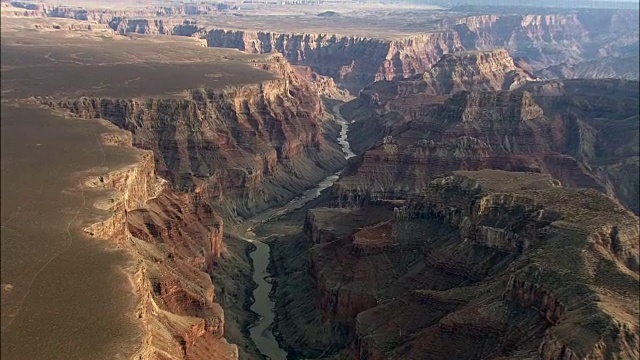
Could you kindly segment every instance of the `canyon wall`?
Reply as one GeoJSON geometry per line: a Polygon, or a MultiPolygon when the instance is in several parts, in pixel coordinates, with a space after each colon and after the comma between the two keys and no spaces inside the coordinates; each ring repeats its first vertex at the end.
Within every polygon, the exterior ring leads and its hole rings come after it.
{"type": "MultiPolygon", "coordinates": [[[[634,357],[638,355],[638,322],[630,317],[638,311],[632,300],[637,295],[638,265],[638,218],[602,194],[592,190],[563,188],[553,185],[552,178],[542,175],[484,170],[432,180],[419,195],[409,195],[400,200],[373,200],[356,209],[312,209],[305,220],[305,234],[297,246],[307,245],[308,259],[306,269],[315,286],[303,292],[313,291],[315,320],[306,314],[296,321],[292,316],[302,305],[296,305],[295,290],[290,287],[292,302],[282,309],[281,318],[290,326],[301,326],[300,322],[309,321],[348,339],[346,345],[327,347],[328,352],[355,359],[417,358],[436,359],[450,356],[461,359],[515,357],[519,355],[549,359],[562,358],[634,357]],[[344,220],[338,227],[333,219],[337,216],[344,220]],[[370,222],[353,221],[364,217],[370,222]]],[[[283,331],[284,343],[306,356],[315,356],[311,339],[283,331]]],[[[315,341],[326,341],[317,331],[315,341]]],[[[287,285],[287,280],[278,278],[278,284],[287,285]]]]}
{"type": "MultiPolygon", "coordinates": [[[[136,162],[124,168],[112,171],[104,175],[90,177],[84,182],[84,187],[113,190],[111,197],[97,202],[94,206],[109,213],[108,219],[86,226],[84,230],[87,235],[107,240],[117,247],[130,253],[134,260],[131,280],[141,300],[135,315],[140,321],[144,335],[137,358],[185,359],[237,359],[239,355],[238,347],[225,341],[225,315],[217,301],[209,272],[215,271],[215,263],[231,255],[227,251],[223,256],[222,220],[205,206],[195,204],[189,196],[177,194],[168,189],[166,181],[156,177],[152,151],[139,150],[136,162]]],[[[102,141],[105,146],[133,146],[131,133],[116,130],[104,135],[102,141]]]]}
{"type": "Polygon", "coordinates": [[[443,22],[439,30],[395,40],[378,40],[374,38],[348,37],[326,34],[289,34],[212,29],[206,34],[209,46],[230,47],[253,53],[278,52],[283,54],[293,63],[311,66],[316,72],[333,77],[339,84],[353,91],[375,81],[406,77],[427,71],[445,54],[466,50],[488,50],[500,48],[507,49],[512,56],[523,59],[535,70],[543,69],[558,64],[572,64],[586,60],[634,55],[638,45],[637,15],[618,11],[588,12],[582,11],[577,13],[540,15],[476,15],[443,22]],[[601,23],[611,24],[605,27],[596,27],[601,23]],[[625,32],[624,24],[630,25],[625,32]]]}
{"type": "Polygon", "coordinates": [[[607,55],[612,56],[619,55],[628,50],[615,49],[616,45],[637,43],[637,25],[638,13],[614,10],[602,10],[596,11],[580,10],[573,12],[554,14],[504,15],[484,15],[470,16],[455,20],[454,28],[460,33],[463,44],[466,48],[488,49],[496,47],[506,47],[513,56],[526,58],[529,62],[542,64],[566,62],[578,59],[600,57],[611,48],[607,55]],[[620,40],[620,35],[626,40],[620,40]]]}
{"type": "Polygon", "coordinates": [[[539,70],[535,73],[540,77],[550,79],[564,78],[569,79],[616,78],[620,78],[639,81],[640,77],[640,59],[637,55],[631,55],[582,61],[574,64],[568,63],[564,63],[539,70]]]}
{"type": "Polygon", "coordinates": [[[529,81],[535,80],[527,70],[520,67],[504,49],[473,53],[465,52],[445,55],[430,69],[421,75],[416,75],[406,79],[397,79],[390,81],[379,81],[366,86],[359,94],[358,98],[343,106],[343,115],[352,120],[359,119],[351,127],[352,146],[357,152],[361,152],[375,145],[382,137],[403,126],[409,121],[426,116],[433,107],[442,104],[450,94],[460,91],[504,90],[514,89],[529,81]]]}
{"type": "Polygon", "coordinates": [[[358,193],[365,187],[375,186],[382,192],[394,189],[417,190],[432,176],[459,169],[472,170],[487,168],[515,171],[530,171],[550,174],[566,186],[595,188],[620,201],[631,210],[638,214],[637,187],[631,185],[638,175],[637,149],[638,141],[629,135],[637,126],[637,110],[638,82],[622,80],[583,80],[529,81],[509,91],[498,91],[504,71],[476,72],[479,76],[455,77],[456,73],[475,74],[459,63],[447,71],[437,70],[446,67],[437,66],[425,74],[425,80],[419,79],[376,83],[364,89],[359,98],[346,105],[343,110],[345,117],[356,121],[351,127],[352,149],[364,154],[361,163],[352,163],[339,184],[358,193]],[[458,89],[467,90],[452,94],[441,84],[456,84],[458,89]],[[431,76],[433,72],[447,76],[435,77],[431,76]]]}
{"type": "Polygon", "coordinates": [[[255,66],[274,72],[280,78],[259,84],[231,87],[221,90],[203,89],[191,91],[186,99],[107,99],[85,98],[77,100],[48,102],[50,106],[63,109],[83,118],[103,118],[133,133],[134,146],[154,151],[158,175],[170,182],[175,190],[190,193],[211,203],[221,215],[228,219],[236,219],[254,214],[275,205],[284,203],[344,164],[344,159],[336,145],[325,139],[325,116],[319,92],[279,55],[275,55],[262,62],[256,62],[255,66]]]}
{"type": "Polygon", "coordinates": [[[462,50],[456,34],[452,32],[429,33],[393,41],[385,41],[372,38],[340,36],[328,34],[285,34],[269,32],[257,32],[213,29],[207,33],[207,42],[209,46],[234,48],[251,53],[260,53],[277,52],[282,53],[291,63],[309,66],[318,73],[332,77],[341,85],[355,93],[364,85],[375,81],[409,75],[424,71],[434,63],[444,54],[462,50]]]}
{"type": "Polygon", "coordinates": [[[276,78],[261,83],[215,89],[195,89],[174,97],[154,98],[93,98],[42,100],[48,107],[86,119],[102,119],[121,129],[120,133],[105,140],[109,145],[132,146],[145,150],[139,165],[90,180],[89,185],[116,189],[121,196],[98,205],[114,213],[110,219],[86,228],[88,234],[110,240],[127,249],[139,260],[134,284],[143,298],[138,315],[149,334],[139,355],[143,358],[164,356],[168,358],[213,359],[257,358],[255,345],[250,341],[246,330],[255,319],[247,307],[251,304],[252,268],[248,255],[252,245],[225,233],[225,228],[251,215],[289,200],[345,164],[344,156],[335,141],[335,133],[320,97],[322,92],[338,92],[332,80],[292,67],[280,54],[255,59],[253,66],[272,72],[276,78]]]}
{"type": "MultiPolygon", "coordinates": [[[[331,76],[341,85],[353,92],[374,81],[404,78],[427,71],[445,54],[468,50],[478,50],[507,49],[512,56],[525,60],[534,71],[561,64],[574,64],[585,60],[635,55],[638,44],[637,15],[616,11],[591,12],[581,11],[576,13],[540,15],[477,15],[444,21],[439,25],[442,29],[395,40],[379,40],[375,38],[350,37],[327,34],[285,34],[273,32],[256,32],[236,30],[210,29],[206,36],[209,46],[229,47],[252,53],[280,52],[293,63],[307,65],[320,74],[331,76]],[[607,23],[611,26],[597,27],[596,23],[607,23]],[[623,30],[625,24],[629,25],[628,31],[623,30]]],[[[619,72],[622,77],[627,72],[619,72]]]]}
{"type": "Polygon", "coordinates": [[[332,77],[339,85],[355,94],[366,85],[375,81],[409,77],[429,70],[443,55],[463,51],[506,49],[512,56],[529,64],[533,72],[551,68],[544,73],[571,76],[572,71],[593,74],[589,77],[601,77],[603,73],[637,79],[637,69],[609,65],[605,69],[585,70],[584,62],[608,60],[610,64],[620,57],[637,56],[638,42],[638,15],[632,12],[616,10],[591,11],[587,10],[546,14],[445,16],[443,20],[430,26],[428,30],[419,28],[411,29],[412,35],[391,40],[373,35],[367,37],[305,32],[297,33],[224,29],[211,25],[200,24],[197,19],[186,19],[185,16],[212,14],[218,10],[211,5],[189,4],[155,8],[151,7],[123,11],[82,9],[69,7],[35,6],[15,2],[11,8],[3,9],[3,13],[15,12],[17,16],[34,16],[78,19],[108,25],[119,34],[134,33],[191,36],[206,39],[208,46],[234,48],[251,53],[281,53],[293,64],[310,66],[317,73],[332,77]],[[553,66],[565,66],[568,70],[560,71],[553,66]]]}

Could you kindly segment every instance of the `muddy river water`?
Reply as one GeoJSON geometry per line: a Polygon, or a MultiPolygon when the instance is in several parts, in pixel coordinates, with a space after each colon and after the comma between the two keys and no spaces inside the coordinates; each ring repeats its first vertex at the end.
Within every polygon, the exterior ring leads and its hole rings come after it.
{"type": "MultiPolygon", "coordinates": [[[[300,208],[310,201],[318,197],[322,191],[332,186],[339,176],[340,171],[325,178],[313,188],[307,191],[301,196],[281,207],[272,209],[246,221],[244,225],[245,231],[244,239],[251,242],[256,246],[256,250],[251,253],[254,269],[253,279],[258,285],[253,294],[254,302],[250,309],[260,316],[259,320],[250,329],[250,336],[262,354],[273,360],[285,360],[288,354],[280,347],[271,330],[274,320],[274,305],[269,296],[272,286],[268,281],[268,274],[267,269],[270,253],[269,246],[254,235],[252,230],[255,225],[267,221],[283,214],[300,208]]],[[[338,143],[340,144],[346,159],[356,156],[350,149],[348,138],[348,123],[340,114],[340,103],[333,108],[333,113],[337,122],[341,127],[338,143]]]]}

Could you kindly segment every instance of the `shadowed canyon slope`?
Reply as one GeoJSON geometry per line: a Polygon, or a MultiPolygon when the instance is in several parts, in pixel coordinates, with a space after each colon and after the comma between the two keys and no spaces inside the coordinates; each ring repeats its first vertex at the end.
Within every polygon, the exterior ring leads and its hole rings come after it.
{"type": "Polygon", "coordinates": [[[272,272],[275,276],[277,328],[281,341],[295,358],[368,359],[478,359],[532,359],[634,358],[638,356],[638,263],[639,232],[638,211],[638,82],[613,79],[536,81],[501,51],[487,53],[447,55],[421,77],[375,83],[365,88],[358,98],[342,107],[342,113],[351,120],[350,137],[354,150],[362,155],[349,164],[325,200],[261,228],[265,233],[289,228],[272,245],[272,272]]]}
{"type": "Polygon", "coordinates": [[[365,152],[360,164],[354,164],[342,183],[347,187],[376,186],[380,192],[391,191],[395,188],[418,189],[432,176],[459,169],[474,170],[488,168],[515,171],[526,171],[550,174],[564,185],[597,189],[617,199],[634,212],[638,214],[638,138],[638,82],[621,80],[562,80],[530,82],[512,90],[500,90],[506,87],[495,80],[496,75],[482,75],[479,82],[475,76],[452,78],[456,71],[449,72],[445,81],[436,84],[456,84],[457,90],[467,90],[448,95],[451,88],[434,90],[429,81],[436,66],[421,79],[414,81],[406,80],[374,84],[363,91],[360,96],[343,109],[348,118],[359,119],[352,127],[353,149],[365,152]]]}
{"type": "MultiPolygon", "coordinates": [[[[308,75],[291,67],[280,55],[250,56],[229,50],[201,48],[192,39],[104,38],[87,28],[69,34],[44,30],[13,31],[3,19],[2,47],[3,131],[3,358],[39,358],[50,350],[62,358],[85,357],[79,348],[61,352],[46,344],[34,348],[26,345],[49,327],[58,327],[63,337],[68,326],[81,326],[72,318],[47,318],[47,326],[34,328],[28,318],[38,315],[30,310],[11,321],[14,294],[18,313],[22,303],[37,306],[53,314],[61,305],[60,293],[50,291],[45,304],[31,299],[40,293],[29,289],[4,255],[14,254],[17,245],[5,230],[24,222],[9,223],[25,206],[12,209],[6,186],[19,186],[4,173],[16,159],[7,160],[4,139],[13,135],[15,121],[29,131],[47,134],[29,119],[41,115],[49,127],[57,124],[71,132],[93,123],[98,128],[91,152],[122,153],[120,162],[75,161],[73,156],[61,160],[74,162],[87,168],[51,173],[53,177],[72,178],[66,186],[82,192],[89,212],[68,225],[85,229],[73,245],[94,244],[87,236],[104,240],[109,252],[118,251],[118,261],[104,257],[106,267],[123,267],[111,280],[103,281],[97,273],[94,284],[108,290],[114,280],[128,295],[113,293],[130,307],[103,308],[102,315],[127,318],[129,329],[119,322],[110,328],[87,331],[78,339],[89,346],[102,346],[101,331],[113,331],[120,355],[96,348],[96,357],[130,356],[134,352],[141,358],[184,359],[215,359],[254,358],[257,350],[244,334],[255,315],[249,312],[252,266],[247,255],[253,245],[225,234],[224,218],[232,222],[273,205],[286,202],[345,163],[334,137],[327,135],[336,131],[328,121],[318,94],[321,90],[331,91],[331,81],[307,82],[308,75]],[[61,119],[64,114],[88,119],[61,119]],[[58,44],[54,50],[46,44],[52,41],[58,44]],[[129,336],[129,343],[116,337],[129,336]],[[83,194],[102,194],[97,198],[83,194]]],[[[101,303],[79,297],[65,304],[90,320],[98,316],[90,305],[101,303]]],[[[50,285],[64,290],[70,285],[62,281],[50,285]]],[[[16,227],[15,232],[37,237],[30,231],[16,227]]],[[[31,150],[22,150],[27,158],[38,155],[31,150]]],[[[57,274],[65,278],[73,265],[57,274]]],[[[56,343],[56,331],[46,336],[56,343]]],[[[88,286],[86,294],[99,294],[88,286]]],[[[59,210],[49,209],[52,219],[59,210]]],[[[76,285],[75,277],[67,276],[76,285]]]]}
{"type": "Polygon", "coordinates": [[[293,230],[272,244],[272,272],[276,277],[276,305],[278,333],[291,354],[301,358],[323,356],[339,359],[439,359],[451,356],[461,359],[541,358],[546,359],[633,358],[638,356],[638,250],[639,223],[637,216],[611,198],[617,199],[637,213],[638,155],[638,82],[619,80],[568,80],[526,83],[516,90],[466,91],[432,97],[419,112],[400,105],[416,94],[388,96],[387,103],[372,103],[366,92],[343,110],[357,117],[350,130],[355,150],[368,148],[357,140],[375,137],[380,141],[349,165],[321,206],[280,220],[280,225],[269,225],[264,232],[303,226],[303,232],[293,230]]]}
{"type": "Polygon", "coordinates": [[[345,163],[338,147],[324,142],[323,106],[316,90],[279,55],[273,55],[253,65],[272,71],[280,78],[258,84],[218,90],[204,89],[190,91],[187,99],[153,99],[141,101],[124,99],[96,99],[88,98],[48,103],[53,107],[65,109],[83,118],[103,118],[133,133],[135,146],[155,151],[159,174],[171,182],[176,189],[193,193],[215,204],[227,218],[242,217],[259,212],[279,203],[284,203],[345,163]]]}
{"type": "Polygon", "coordinates": [[[460,359],[540,358],[544,359],[631,358],[638,356],[638,308],[634,300],[638,295],[638,218],[596,190],[559,188],[549,176],[485,170],[432,180],[419,194],[394,197],[393,201],[366,199],[355,207],[310,209],[304,222],[304,234],[289,236],[273,245],[278,287],[276,298],[280,318],[279,329],[292,352],[307,357],[334,354],[334,358],[365,359],[442,359],[450,356],[460,359]],[[292,253],[308,253],[309,260],[301,262],[288,257],[292,253]]]}

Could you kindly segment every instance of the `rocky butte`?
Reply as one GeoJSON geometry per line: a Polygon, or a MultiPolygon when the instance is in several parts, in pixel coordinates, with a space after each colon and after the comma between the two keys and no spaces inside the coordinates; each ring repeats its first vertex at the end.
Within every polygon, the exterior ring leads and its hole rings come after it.
{"type": "MultiPolygon", "coordinates": [[[[305,222],[305,232],[300,241],[308,247],[309,259],[303,271],[311,282],[315,306],[323,328],[333,332],[333,339],[343,339],[341,344],[329,344],[341,350],[342,357],[357,359],[418,358],[440,359],[450,356],[461,359],[490,358],[515,358],[572,359],[617,357],[632,358],[638,355],[637,291],[638,271],[638,217],[595,190],[561,188],[549,176],[483,169],[434,179],[418,195],[396,196],[394,202],[371,199],[348,209],[310,209],[305,222]],[[355,227],[335,226],[335,216],[352,221],[362,217],[355,227]],[[369,214],[385,214],[381,220],[369,214]]],[[[308,356],[318,353],[317,341],[322,338],[292,337],[296,330],[283,328],[286,344],[308,356]]],[[[297,305],[288,304],[282,325],[301,330],[312,315],[289,317],[297,305]]]]}

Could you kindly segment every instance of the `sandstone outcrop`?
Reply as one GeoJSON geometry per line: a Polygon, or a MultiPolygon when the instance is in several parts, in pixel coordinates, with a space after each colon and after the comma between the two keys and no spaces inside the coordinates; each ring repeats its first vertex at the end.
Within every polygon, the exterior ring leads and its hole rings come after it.
{"type": "Polygon", "coordinates": [[[443,56],[432,68],[423,74],[404,79],[398,79],[391,81],[379,81],[365,87],[360,93],[358,99],[344,106],[346,117],[353,119],[375,118],[377,120],[357,122],[352,125],[352,145],[356,151],[360,152],[374,145],[381,135],[391,133],[393,129],[401,127],[407,122],[425,115],[435,105],[443,103],[447,96],[459,91],[504,90],[514,89],[529,81],[534,80],[527,71],[517,66],[507,51],[503,49],[476,53],[463,52],[443,56]]]}
{"type": "Polygon", "coordinates": [[[153,151],[159,175],[170,182],[175,189],[193,194],[213,204],[222,216],[231,220],[257,213],[269,207],[289,200],[314,183],[345,163],[338,147],[325,140],[323,106],[318,92],[278,54],[262,62],[256,62],[255,66],[274,72],[279,78],[262,83],[228,88],[221,90],[203,89],[191,91],[187,99],[109,99],[85,98],[78,100],[48,102],[50,106],[67,110],[80,117],[106,119],[121,128],[132,132],[134,146],[153,151]]]}
{"type": "Polygon", "coordinates": [[[616,55],[633,54],[633,49],[622,50],[619,45],[638,42],[637,35],[627,35],[628,29],[637,29],[638,14],[626,11],[608,10],[592,11],[584,10],[572,13],[515,15],[475,15],[456,20],[454,27],[459,34],[464,47],[468,49],[489,49],[497,47],[507,48],[513,56],[524,58],[538,69],[565,62],[598,57],[608,49],[613,49],[607,54],[611,56],[616,55]],[[622,29],[628,24],[627,30],[622,29]]]}
{"type": "Polygon", "coordinates": [[[522,69],[515,64],[513,59],[505,49],[477,52],[461,52],[445,55],[427,71],[420,75],[416,75],[406,79],[397,79],[393,81],[378,81],[365,87],[360,93],[363,102],[392,108],[409,106],[416,107],[416,103],[427,97],[435,98],[461,91],[502,90],[512,90],[534,79],[526,70],[522,69]],[[389,102],[400,98],[405,98],[401,105],[389,102]]]}
{"type": "Polygon", "coordinates": [[[379,80],[389,80],[399,76],[407,76],[425,71],[444,54],[462,50],[457,34],[453,32],[443,32],[429,33],[393,41],[387,41],[371,38],[339,36],[328,34],[283,34],[271,32],[252,32],[248,31],[213,29],[207,33],[208,46],[234,48],[251,53],[281,52],[291,63],[309,66],[320,74],[330,76],[345,88],[355,92],[364,85],[379,80]]]}
{"type": "Polygon", "coordinates": [[[391,191],[411,192],[421,188],[432,176],[456,170],[502,169],[512,171],[530,171],[550,174],[566,186],[593,188],[607,193],[638,214],[637,187],[629,185],[637,178],[637,139],[629,137],[630,132],[637,127],[637,105],[638,83],[619,80],[566,80],[546,82],[531,82],[513,91],[458,92],[441,104],[423,105],[420,112],[402,105],[408,99],[399,95],[386,96],[387,103],[371,104],[369,93],[363,93],[360,99],[354,101],[355,105],[368,110],[364,117],[354,111],[356,118],[362,119],[352,127],[354,149],[361,152],[373,143],[371,138],[378,139],[378,144],[365,152],[361,163],[355,163],[338,185],[346,194],[366,193],[365,188],[383,193],[391,191]]]}
{"type": "MultiPolygon", "coordinates": [[[[461,359],[492,358],[602,358],[611,357],[632,358],[638,356],[638,305],[633,299],[638,296],[638,218],[604,195],[594,190],[561,188],[546,175],[485,170],[434,179],[420,193],[393,200],[371,200],[358,209],[331,209],[311,210],[305,222],[305,235],[298,244],[307,242],[309,258],[306,269],[314,283],[315,301],[315,312],[324,322],[323,329],[334,328],[334,336],[349,336],[347,347],[327,348],[329,352],[356,359],[434,359],[453,357],[461,359]],[[392,215],[353,225],[350,234],[345,224],[337,231],[332,217],[341,217],[347,225],[355,214],[371,212],[380,207],[393,209],[392,215]]],[[[313,349],[290,332],[283,333],[285,343],[307,356],[314,356],[313,349]]],[[[292,302],[281,310],[287,325],[297,308],[294,292],[292,302]]]]}
{"type": "Polygon", "coordinates": [[[423,78],[434,95],[447,94],[465,90],[513,90],[528,81],[533,80],[531,76],[515,65],[507,50],[502,49],[493,51],[460,53],[443,56],[430,70],[424,73],[423,78]]]}
{"type": "Polygon", "coordinates": [[[119,34],[126,34],[131,33],[140,34],[167,35],[203,37],[207,32],[197,25],[196,21],[188,19],[184,20],[168,18],[141,19],[122,17],[115,17],[109,21],[108,26],[119,34]]]}
{"type": "Polygon", "coordinates": [[[329,99],[348,101],[353,99],[353,96],[349,96],[349,92],[338,88],[333,78],[315,73],[310,67],[306,66],[297,65],[293,67],[298,73],[303,78],[310,83],[312,87],[318,92],[320,96],[329,99]]]}
{"type": "MultiPolygon", "coordinates": [[[[84,231],[90,236],[108,240],[120,248],[126,249],[133,255],[136,262],[132,281],[141,298],[136,314],[144,328],[145,338],[137,356],[144,358],[184,359],[238,359],[238,347],[228,343],[223,336],[225,327],[224,312],[216,301],[213,284],[207,272],[215,271],[214,262],[223,255],[222,230],[222,220],[205,205],[195,203],[189,196],[177,194],[168,189],[166,181],[156,177],[152,151],[141,151],[137,162],[130,166],[88,179],[83,186],[98,189],[113,189],[113,195],[108,199],[99,201],[95,206],[110,213],[106,220],[86,226],[84,231]]],[[[113,146],[133,146],[131,133],[115,130],[103,137],[103,144],[113,146]]]]}
{"type": "Polygon", "coordinates": [[[442,21],[437,31],[395,40],[379,40],[372,38],[349,37],[327,34],[284,34],[272,32],[256,32],[233,30],[211,29],[207,35],[208,46],[231,47],[253,53],[280,52],[293,63],[307,65],[320,74],[331,76],[341,85],[355,92],[365,85],[374,81],[405,78],[428,71],[443,55],[463,51],[506,49],[512,56],[525,59],[536,70],[568,62],[573,63],[616,56],[633,56],[638,43],[638,21],[637,14],[621,11],[604,11],[600,12],[580,11],[573,14],[477,15],[442,21]],[[623,31],[625,24],[637,31],[623,31]],[[593,24],[609,23],[604,29],[593,24]]]}

